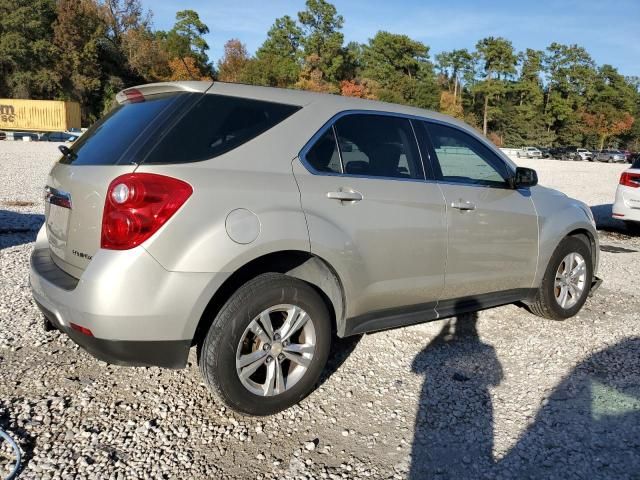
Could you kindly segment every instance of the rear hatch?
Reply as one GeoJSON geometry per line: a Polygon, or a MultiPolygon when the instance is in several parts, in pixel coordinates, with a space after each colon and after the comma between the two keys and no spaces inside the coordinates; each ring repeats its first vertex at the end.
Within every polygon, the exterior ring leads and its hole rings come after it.
{"type": "Polygon", "coordinates": [[[78,279],[100,247],[103,209],[107,190],[112,181],[121,174],[132,173],[157,142],[188,109],[198,101],[210,86],[211,82],[185,82],[174,84],[158,84],[127,90],[117,95],[118,103],[111,112],[95,124],[70,147],[63,147],[63,156],[50,172],[45,191],[45,213],[48,238],[53,261],[61,268],[78,279]]]}

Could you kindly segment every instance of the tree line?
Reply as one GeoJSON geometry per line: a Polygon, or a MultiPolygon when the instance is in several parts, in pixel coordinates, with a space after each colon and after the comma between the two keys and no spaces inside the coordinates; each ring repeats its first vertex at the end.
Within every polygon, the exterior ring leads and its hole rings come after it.
{"type": "Polygon", "coordinates": [[[518,53],[509,40],[497,36],[480,39],[473,50],[459,49],[439,53],[431,59],[429,46],[406,35],[378,30],[367,43],[345,42],[342,30],[344,19],[327,0],[307,0],[305,9],[294,18],[287,15],[276,19],[256,53],[251,56],[240,39],[230,39],[224,46],[224,56],[214,64],[208,57],[209,46],[203,37],[210,31],[194,10],[177,11],[174,27],[167,31],[153,29],[152,12],[143,8],[139,0],[0,0],[0,97],[73,100],[81,103],[84,123],[91,123],[111,108],[116,92],[129,86],[152,81],[207,79],[301,89],[393,102],[441,111],[470,123],[499,146],[562,145],[640,149],[640,83],[639,77],[623,77],[613,65],[598,65],[582,46],[551,43],[544,51],[529,49],[518,53]]]}

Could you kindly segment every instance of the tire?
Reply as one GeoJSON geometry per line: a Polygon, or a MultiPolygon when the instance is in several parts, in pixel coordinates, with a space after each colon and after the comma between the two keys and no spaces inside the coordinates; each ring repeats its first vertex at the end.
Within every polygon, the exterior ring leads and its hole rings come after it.
{"type": "Polygon", "coordinates": [[[613,159],[611,158],[609,158],[608,161],[608,163],[613,163],[613,159]]]}
{"type": "Polygon", "coordinates": [[[332,321],[326,304],[317,292],[308,284],[300,280],[277,273],[267,273],[259,276],[240,287],[223,306],[215,318],[206,336],[198,347],[199,367],[204,381],[215,396],[232,409],[241,413],[258,416],[270,415],[286,409],[299,402],[315,387],[326,364],[330,349],[332,334],[332,321]],[[295,357],[312,356],[305,359],[306,367],[289,359],[295,355],[289,349],[296,343],[303,343],[307,349],[315,342],[314,350],[295,357]],[[291,337],[291,345],[287,346],[285,318],[302,319],[305,313],[307,320],[291,337]],[[254,362],[250,362],[248,366],[260,365],[253,370],[242,365],[242,358],[249,354],[260,357],[254,362]],[[271,324],[271,334],[265,327],[262,315],[266,312],[271,324]],[[240,379],[239,368],[244,372],[254,371],[244,380],[240,379]],[[303,311],[291,317],[292,305],[303,311]],[[258,321],[257,335],[248,327],[258,321]],[[282,372],[283,384],[278,382],[278,372],[282,372]],[[268,382],[270,371],[275,381],[268,382]],[[273,391],[265,392],[269,384],[273,391]],[[281,339],[277,339],[278,332],[282,333],[281,339]],[[277,394],[278,387],[284,390],[277,394]]]}
{"type": "Polygon", "coordinates": [[[593,276],[593,270],[591,250],[586,241],[578,237],[566,237],[557,247],[550,259],[541,285],[534,300],[529,306],[530,311],[538,316],[554,320],[564,320],[577,314],[586,301],[591,287],[593,276]],[[556,297],[560,289],[556,287],[556,273],[570,253],[578,253],[584,262],[585,272],[584,285],[580,294],[576,295],[574,304],[563,307],[556,297]]]}

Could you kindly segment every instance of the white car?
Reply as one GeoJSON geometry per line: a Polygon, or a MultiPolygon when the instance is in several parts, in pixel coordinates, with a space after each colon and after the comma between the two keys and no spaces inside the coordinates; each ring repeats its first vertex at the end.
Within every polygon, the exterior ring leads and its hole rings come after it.
{"type": "Polygon", "coordinates": [[[640,158],[632,164],[631,168],[622,173],[616,193],[616,197],[612,209],[612,217],[625,221],[629,228],[635,230],[640,230],[640,158]]]}
{"type": "Polygon", "coordinates": [[[542,158],[542,155],[543,156],[541,151],[535,147],[523,147],[522,149],[518,150],[517,155],[518,158],[542,158]]]}

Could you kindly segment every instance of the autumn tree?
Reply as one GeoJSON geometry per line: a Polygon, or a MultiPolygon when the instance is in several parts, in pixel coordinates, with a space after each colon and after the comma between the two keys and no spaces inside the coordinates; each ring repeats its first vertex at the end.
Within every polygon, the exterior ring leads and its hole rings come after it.
{"type": "Polygon", "coordinates": [[[221,81],[228,82],[239,82],[249,61],[249,57],[245,45],[241,43],[239,39],[230,39],[224,46],[224,56],[218,63],[218,77],[221,81]]]}
{"type": "MultiPolygon", "coordinates": [[[[193,10],[183,10],[176,13],[176,22],[173,28],[167,32],[158,30],[155,34],[162,47],[166,52],[169,59],[182,58],[192,58],[196,61],[191,67],[195,67],[194,76],[200,76],[214,73],[207,54],[209,46],[203,36],[210,32],[208,26],[202,22],[197,12],[193,10]]],[[[185,62],[185,66],[189,66],[189,62],[185,62]]]]}

